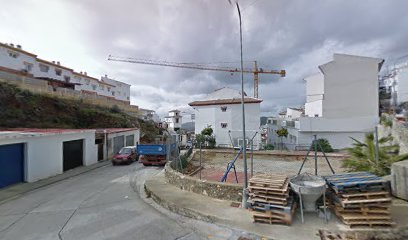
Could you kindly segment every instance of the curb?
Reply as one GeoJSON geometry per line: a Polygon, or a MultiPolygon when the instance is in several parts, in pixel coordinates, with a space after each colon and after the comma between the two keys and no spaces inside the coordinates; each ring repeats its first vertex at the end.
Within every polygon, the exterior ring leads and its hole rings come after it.
{"type": "Polygon", "coordinates": [[[152,191],[150,190],[148,184],[147,185],[148,179],[144,185],[144,189],[148,198],[152,198],[152,200],[156,202],[156,203],[174,213],[187,217],[211,223],[219,222],[223,222],[223,219],[220,219],[216,217],[207,215],[192,209],[180,207],[173,203],[174,202],[167,201],[164,199],[162,199],[152,191]]]}

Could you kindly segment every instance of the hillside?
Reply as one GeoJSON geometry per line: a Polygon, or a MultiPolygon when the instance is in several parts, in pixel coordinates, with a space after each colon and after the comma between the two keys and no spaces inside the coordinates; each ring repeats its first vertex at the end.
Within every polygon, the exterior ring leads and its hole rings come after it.
{"type": "Polygon", "coordinates": [[[58,98],[45,94],[37,94],[0,81],[0,128],[94,128],[129,128],[136,127],[140,128],[142,133],[148,136],[158,134],[158,129],[151,123],[145,122],[135,117],[133,117],[123,112],[117,107],[108,108],[86,104],[79,100],[70,100],[58,98]]]}

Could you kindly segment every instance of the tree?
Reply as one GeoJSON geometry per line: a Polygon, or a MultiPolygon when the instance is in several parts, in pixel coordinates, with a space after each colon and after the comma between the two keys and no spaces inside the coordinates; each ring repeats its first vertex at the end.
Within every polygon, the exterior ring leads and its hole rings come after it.
{"type": "Polygon", "coordinates": [[[288,130],[287,129],[282,127],[283,128],[281,128],[277,130],[276,131],[277,134],[280,139],[280,147],[278,147],[278,149],[280,148],[280,150],[283,150],[284,147],[283,142],[283,137],[285,137],[286,138],[288,134],[288,130]]]}
{"type": "Polygon", "coordinates": [[[202,145],[202,147],[209,148],[215,148],[216,142],[215,137],[211,134],[213,134],[213,130],[211,127],[211,125],[209,125],[201,131],[201,133],[196,135],[196,147],[200,147],[200,142],[202,145]]]}
{"type": "Polygon", "coordinates": [[[399,146],[391,143],[393,139],[391,135],[379,139],[378,161],[376,161],[374,134],[372,133],[368,133],[365,138],[364,143],[352,138],[354,142],[352,148],[348,148],[347,151],[349,152],[350,156],[343,161],[343,167],[347,167],[352,171],[367,171],[377,175],[382,176],[390,174],[390,168],[392,163],[408,159],[408,154],[398,155],[399,151],[399,146]]]}
{"type": "Polygon", "coordinates": [[[327,153],[332,152],[334,151],[329,142],[327,139],[322,138],[320,139],[315,140],[317,141],[317,149],[315,149],[315,145],[314,143],[311,147],[311,150],[316,151],[314,150],[319,151],[323,150],[322,151],[327,153]],[[319,146],[320,145],[322,149],[321,150],[319,146]]]}

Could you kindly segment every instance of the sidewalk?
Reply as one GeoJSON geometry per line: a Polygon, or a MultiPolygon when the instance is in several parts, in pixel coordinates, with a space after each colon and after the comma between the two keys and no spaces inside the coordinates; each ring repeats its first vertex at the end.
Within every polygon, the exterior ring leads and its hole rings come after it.
{"type": "Polygon", "coordinates": [[[58,175],[30,183],[22,183],[10,186],[0,190],[0,205],[4,203],[20,196],[25,193],[54,183],[71,177],[76,176],[107,165],[110,164],[110,161],[101,161],[99,162],[88,166],[84,166],[73,169],[58,175]]]}
{"type": "Polygon", "coordinates": [[[145,182],[145,189],[148,196],[152,197],[154,201],[166,208],[178,214],[196,219],[218,224],[224,225],[259,235],[267,238],[281,240],[316,239],[320,239],[317,234],[319,229],[338,230],[346,230],[346,227],[342,224],[333,216],[329,223],[325,224],[323,219],[318,218],[314,213],[305,215],[305,223],[301,224],[300,214],[296,214],[295,218],[291,226],[279,225],[273,225],[257,223],[253,223],[251,212],[248,210],[240,208],[231,207],[232,202],[228,201],[220,200],[189,192],[180,189],[166,182],[163,171],[161,173],[152,177],[145,182]]]}

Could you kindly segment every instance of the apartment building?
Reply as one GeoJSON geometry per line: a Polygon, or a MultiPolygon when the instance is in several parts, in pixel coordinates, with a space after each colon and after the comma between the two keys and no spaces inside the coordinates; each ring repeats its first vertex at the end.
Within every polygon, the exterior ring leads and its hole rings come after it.
{"type": "Polygon", "coordinates": [[[58,61],[48,61],[40,58],[34,54],[26,51],[19,45],[0,43],[0,71],[4,71],[9,72],[25,74],[32,77],[49,81],[51,86],[67,87],[82,92],[85,94],[95,94],[126,102],[130,104],[130,85],[110,78],[106,75],[98,79],[87,74],[87,72],[76,72],[71,68],[64,66],[58,61]]]}

